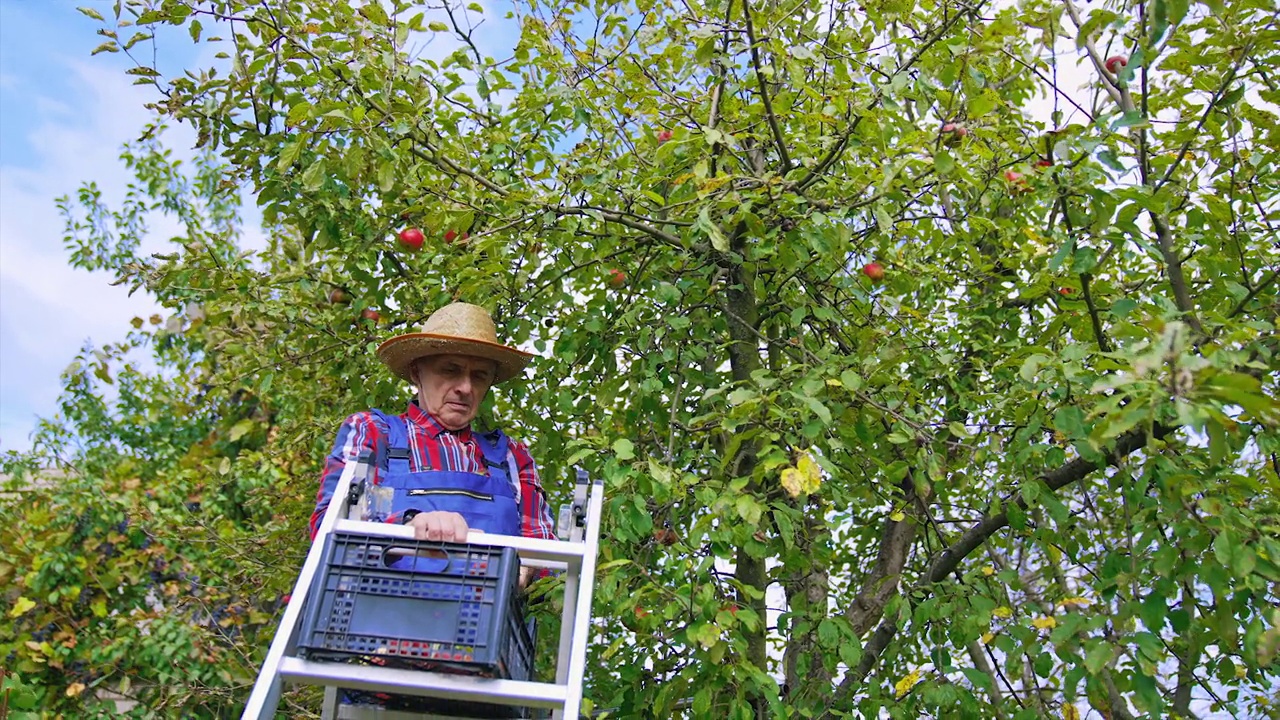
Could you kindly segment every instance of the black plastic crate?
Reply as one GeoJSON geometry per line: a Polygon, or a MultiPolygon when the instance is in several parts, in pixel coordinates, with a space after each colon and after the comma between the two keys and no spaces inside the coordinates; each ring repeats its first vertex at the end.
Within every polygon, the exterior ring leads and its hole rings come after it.
{"type": "MultiPolygon", "coordinates": [[[[523,680],[531,679],[534,645],[518,593],[519,559],[514,549],[461,544],[379,538],[336,531],[326,538],[321,567],[310,594],[298,643],[300,654],[310,660],[367,664],[523,680]]],[[[432,711],[486,717],[526,717],[520,708],[396,696],[347,692],[353,702],[374,701],[391,709],[432,711]]]]}

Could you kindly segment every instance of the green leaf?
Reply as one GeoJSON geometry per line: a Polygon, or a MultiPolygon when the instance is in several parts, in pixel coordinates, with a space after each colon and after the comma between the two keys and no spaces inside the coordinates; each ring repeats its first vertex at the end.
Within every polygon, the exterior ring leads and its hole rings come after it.
{"type": "Polygon", "coordinates": [[[325,179],[324,166],[324,162],[320,160],[316,160],[303,172],[301,179],[304,189],[310,192],[318,190],[324,183],[325,179]]]}
{"type": "Polygon", "coordinates": [[[1098,159],[1109,168],[1118,172],[1122,172],[1126,169],[1118,160],[1113,151],[1109,148],[1103,148],[1097,152],[1098,159]]]}
{"type": "Polygon", "coordinates": [[[635,458],[634,445],[630,440],[623,438],[619,438],[612,443],[612,448],[616,458],[621,461],[627,461],[635,458]]]}
{"type": "Polygon", "coordinates": [[[1047,355],[1037,353],[1027,357],[1023,362],[1019,372],[1019,377],[1026,383],[1032,383],[1042,365],[1051,358],[1047,355]]]}
{"type": "Polygon", "coordinates": [[[282,173],[287,171],[295,164],[299,157],[304,146],[303,138],[299,138],[285,145],[277,160],[276,167],[277,172],[282,173]]]}
{"type": "Polygon", "coordinates": [[[1130,127],[1144,127],[1148,124],[1145,117],[1141,111],[1137,110],[1131,110],[1125,112],[1121,117],[1112,123],[1111,128],[1113,131],[1130,127]]]}
{"type": "Polygon", "coordinates": [[[817,632],[819,641],[823,647],[830,648],[836,648],[840,643],[840,634],[839,629],[835,622],[829,618],[824,618],[818,625],[817,632]]]}
{"type": "Polygon", "coordinates": [[[81,13],[91,18],[105,23],[103,16],[95,9],[91,7],[81,6],[76,9],[81,13]]]}
{"type": "Polygon", "coordinates": [[[945,176],[950,174],[955,169],[955,162],[953,157],[947,150],[943,149],[936,153],[934,157],[935,168],[939,175],[945,176]]]}
{"type": "Polygon", "coordinates": [[[1111,307],[1110,312],[1116,319],[1122,319],[1126,317],[1138,307],[1138,303],[1132,299],[1127,297],[1123,297],[1116,300],[1111,307]]]}
{"type": "Polygon", "coordinates": [[[1055,272],[1059,270],[1071,255],[1075,248],[1075,241],[1071,239],[1064,241],[1050,261],[1049,265],[1049,269],[1055,272]]]}
{"type": "Polygon", "coordinates": [[[230,441],[235,442],[239,441],[246,434],[254,430],[256,423],[251,419],[246,418],[236,423],[231,429],[228,435],[230,441]]]}
{"type": "Polygon", "coordinates": [[[1111,644],[1105,641],[1097,640],[1093,640],[1084,662],[1085,666],[1089,672],[1096,675],[1104,669],[1114,656],[1114,649],[1111,644]]]}
{"type": "Polygon", "coordinates": [[[1218,533],[1213,542],[1214,554],[1218,561],[1238,576],[1243,577],[1251,574],[1256,566],[1257,557],[1252,547],[1241,541],[1233,531],[1223,530],[1218,533]]]}
{"type": "Polygon", "coordinates": [[[378,181],[379,189],[386,194],[394,188],[396,180],[396,168],[392,162],[384,160],[378,167],[378,181]]]}
{"type": "Polygon", "coordinates": [[[375,25],[384,26],[389,25],[389,17],[380,2],[367,2],[359,7],[358,13],[375,25]]]}

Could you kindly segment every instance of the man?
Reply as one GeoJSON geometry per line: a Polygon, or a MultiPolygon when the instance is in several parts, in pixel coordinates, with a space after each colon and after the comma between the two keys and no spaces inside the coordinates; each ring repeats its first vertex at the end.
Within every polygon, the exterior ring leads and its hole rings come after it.
{"type": "Polygon", "coordinates": [[[417,395],[404,414],[392,416],[375,409],[349,416],[341,426],[323,472],[310,528],[313,539],[346,462],[371,451],[376,461],[372,484],[391,491],[392,499],[387,521],[410,524],[420,540],[466,542],[468,530],[550,539],[554,538],[553,518],[530,453],[523,443],[507,438],[500,430],[481,434],[470,427],[490,387],[519,376],[533,355],[498,343],[493,319],[481,306],[455,302],[434,312],[419,331],[390,338],[377,349],[378,358],[397,376],[416,386],[417,395]]]}

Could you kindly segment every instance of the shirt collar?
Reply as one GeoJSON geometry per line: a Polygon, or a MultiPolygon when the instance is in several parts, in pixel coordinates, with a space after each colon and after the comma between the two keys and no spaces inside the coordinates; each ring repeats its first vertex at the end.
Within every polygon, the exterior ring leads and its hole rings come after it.
{"type": "Polygon", "coordinates": [[[471,434],[471,430],[469,426],[456,431],[450,431],[441,424],[436,417],[421,407],[416,399],[409,404],[406,416],[408,421],[422,428],[433,439],[437,439],[442,433],[453,432],[460,440],[469,441],[471,434]]]}

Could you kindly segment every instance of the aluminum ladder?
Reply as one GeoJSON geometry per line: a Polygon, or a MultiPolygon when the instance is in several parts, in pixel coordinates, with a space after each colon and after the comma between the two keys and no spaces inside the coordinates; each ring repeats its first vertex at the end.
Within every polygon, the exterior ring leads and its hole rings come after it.
{"type": "Polygon", "coordinates": [[[371,464],[363,459],[347,462],[309,552],[242,716],[242,720],[274,720],[285,682],[326,686],[323,720],[442,720],[453,716],[399,711],[338,704],[339,688],[553,710],[552,720],[578,720],[581,705],[603,498],[603,483],[598,480],[589,485],[585,471],[578,470],[573,501],[566,514],[562,509],[558,532],[561,541],[471,532],[468,543],[516,549],[523,566],[561,571],[566,579],[555,683],[477,677],[417,670],[307,660],[298,656],[297,644],[307,597],[321,568],[324,540],[333,531],[355,532],[365,536],[413,540],[412,527],[348,518],[370,474],[371,464]]]}

